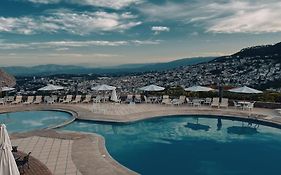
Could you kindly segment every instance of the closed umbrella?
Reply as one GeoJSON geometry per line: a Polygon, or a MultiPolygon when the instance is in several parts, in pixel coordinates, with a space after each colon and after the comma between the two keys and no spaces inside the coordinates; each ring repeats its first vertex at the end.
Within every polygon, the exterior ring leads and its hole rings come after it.
{"type": "Polygon", "coordinates": [[[11,151],[12,151],[12,147],[10,139],[8,133],[4,124],[1,124],[0,127],[0,174],[3,175],[20,175],[13,155],[11,151]]]}
{"type": "Polygon", "coordinates": [[[251,94],[256,94],[263,93],[263,92],[246,86],[242,86],[244,87],[235,88],[228,90],[228,91],[236,93],[240,93],[251,94]]]}
{"type": "Polygon", "coordinates": [[[118,102],[119,101],[116,93],[116,92],[115,88],[113,91],[112,89],[112,92],[110,100],[114,102],[118,102]]]}
{"type": "Polygon", "coordinates": [[[11,91],[15,89],[16,88],[8,87],[2,87],[1,90],[3,92],[11,91]]]}
{"type": "Polygon", "coordinates": [[[139,90],[146,91],[154,92],[158,91],[162,91],[166,89],[165,88],[160,86],[155,85],[151,84],[153,85],[149,85],[144,87],[139,88],[139,90]]]}

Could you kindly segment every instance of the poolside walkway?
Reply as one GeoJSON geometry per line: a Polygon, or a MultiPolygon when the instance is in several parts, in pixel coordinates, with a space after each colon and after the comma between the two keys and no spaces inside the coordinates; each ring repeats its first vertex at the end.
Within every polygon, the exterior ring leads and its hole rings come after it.
{"type": "MultiPolygon", "coordinates": [[[[53,130],[42,130],[19,134],[11,134],[13,144],[19,145],[19,150],[26,152],[31,151],[33,156],[46,165],[53,174],[58,175],[62,174],[67,175],[75,174],[76,175],[93,175],[91,174],[100,175],[135,174],[134,172],[124,167],[110,157],[106,150],[103,137],[94,134],[57,132],[53,130]]],[[[32,105],[0,106],[0,113],[5,112],[10,112],[14,111],[62,109],[63,110],[71,111],[74,115],[77,118],[85,120],[104,121],[119,122],[130,122],[155,117],[171,115],[183,115],[187,114],[235,116],[242,118],[249,118],[281,125],[281,115],[277,110],[256,108],[252,112],[248,111],[238,110],[231,107],[227,109],[219,109],[206,106],[199,107],[193,107],[185,105],[179,106],[174,106],[155,104],[83,104],[63,104],[45,105],[32,105]]]]}

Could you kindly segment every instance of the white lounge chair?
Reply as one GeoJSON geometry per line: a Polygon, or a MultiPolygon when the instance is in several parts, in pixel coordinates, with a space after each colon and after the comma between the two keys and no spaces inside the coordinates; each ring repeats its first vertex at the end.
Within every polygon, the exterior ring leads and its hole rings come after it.
{"type": "Polygon", "coordinates": [[[213,98],[211,105],[211,107],[215,107],[219,108],[220,104],[219,103],[219,98],[213,98]]]}
{"type": "Polygon", "coordinates": [[[172,100],[172,104],[176,105],[180,105],[185,103],[186,97],[187,96],[180,96],[179,99],[174,99],[172,100]]]}
{"type": "Polygon", "coordinates": [[[127,95],[127,97],[125,101],[125,103],[129,103],[133,102],[133,95],[129,95],[131,94],[127,95]]]}
{"type": "Polygon", "coordinates": [[[99,95],[94,98],[93,99],[93,103],[100,103],[101,101],[101,96],[99,95]]]}
{"type": "Polygon", "coordinates": [[[83,96],[79,95],[76,95],[75,99],[70,103],[80,103],[81,101],[81,97],[83,96]]]}
{"type": "Polygon", "coordinates": [[[23,104],[27,105],[33,103],[34,99],[34,96],[28,96],[27,100],[23,103],[23,104]]]}
{"type": "Polygon", "coordinates": [[[5,104],[5,99],[4,98],[0,98],[0,104],[5,105],[6,103],[5,104]]]}
{"type": "Polygon", "coordinates": [[[43,103],[42,102],[42,96],[36,96],[35,99],[36,100],[32,103],[37,104],[43,103]]]}
{"type": "Polygon", "coordinates": [[[10,104],[18,104],[22,102],[22,96],[16,96],[16,99],[10,104]]]}
{"type": "Polygon", "coordinates": [[[136,96],[135,94],[134,102],[137,103],[141,103],[142,102],[141,97],[141,95],[137,94],[136,96]]]}
{"type": "Polygon", "coordinates": [[[168,95],[163,95],[162,100],[162,102],[160,103],[167,105],[172,104],[172,103],[168,95]]]}
{"type": "Polygon", "coordinates": [[[72,97],[74,96],[71,95],[67,95],[65,100],[61,102],[64,103],[70,103],[72,101],[72,97]]]}
{"type": "Polygon", "coordinates": [[[91,95],[86,95],[84,101],[83,99],[82,103],[87,103],[91,102],[91,95]]]}
{"type": "Polygon", "coordinates": [[[242,109],[242,105],[238,103],[235,101],[233,101],[234,107],[236,109],[242,109]]]}
{"type": "Polygon", "coordinates": [[[228,98],[222,98],[222,100],[220,104],[220,107],[228,108],[228,98]]]}

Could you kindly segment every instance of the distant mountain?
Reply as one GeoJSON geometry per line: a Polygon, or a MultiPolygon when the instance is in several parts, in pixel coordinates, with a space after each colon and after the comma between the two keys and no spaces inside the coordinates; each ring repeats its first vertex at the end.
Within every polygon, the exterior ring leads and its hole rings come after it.
{"type": "Polygon", "coordinates": [[[257,46],[245,48],[238,52],[234,54],[233,55],[220,57],[213,60],[215,62],[220,61],[218,62],[223,62],[232,59],[240,59],[244,58],[257,59],[270,59],[274,60],[278,62],[281,62],[281,42],[273,45],[267,45],[257,46]]]}
{"type": "Polygon", "coordinates": [[[58,65],[52,64],[46,65],[42,65],[30,67],[17,66],[7,67],[2,67],[5,71],[15,76],[25,76],[44,75],[67,74],[108,74],[131,73],[148,72],[153,71],[160,71],[172,69],[182,66],[187,66],[210,61],[214,59],[214,57],[199,57],[195,58],[186,58],[173,61],[164,63],[159,63],[137,64],[128,64],[110,67],[94,68],[90,68],[81,66],[65,65],[58,65]]]}

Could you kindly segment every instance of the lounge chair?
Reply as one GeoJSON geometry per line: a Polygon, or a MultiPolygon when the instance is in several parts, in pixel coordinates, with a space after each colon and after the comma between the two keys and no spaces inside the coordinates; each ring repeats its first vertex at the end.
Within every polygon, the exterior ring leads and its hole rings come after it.
{"type": "Polygon", "coordinates": [[[209,106],[209,104],[210,106],[212,102],[212,98],[206,98],[204,102],[204,104],[209,106]]]}
{"type": "Polygon", "coordinates": [[[24,172],[24,169],[27,164],[28,170],[30,168],[29,165],[29,159],[31,152],[30,152],[25,156],[24,156],[22,160],[17,159],[16,162],[16,163],[21,174],[24,174],[25,170],[24,172]]]}
{"type": "Polygon", "coordinates": [[[238,103],[235,101],[233,101],[234,107],[236,109],[242,109],[242,105],[238,103]]]}
{"type": "Polygon", "coordinates": [[[141,103],[142,102],[141,97],[141,95],[137,94],[139,95],[135,95],[134,102],[137,103],[141,103]]]}
{"type": "Polygon", "coordinates": [[[172,103],[168,95],[163,95],[162,100],[162,102],[160,103],[167,105],[172,104],[172,103]]]}
{"type": "Polygon", "coordinates": [[[220,104],[219,103],[219,98],[213,98],[211,105],[211,107],[215,107],[219,108],[220,104]]]}
{"type": "Polygon", "coordinates": [[[71,95],[67,95],[65,100],[61,102],[64,103],[70,103],[72,101],[72,97],[74,96],[71,95]]]}
{"type": "Polygon", "coordinates": [[[228,108],[228,98],[222,98],[222,100],[220,104],[220,107],[228,108]]]}
{"type": "Polygon", "coordinates": [[[22,96],[16,96],[16,99],[12,102],[10,103],[13,104],[18,104],[22,102],[22,96]]]}
{"type": "Polygon", "coordinates": [[[80,103],[81,101],[81,97],[83,96],[79,95],[76,95],[75,99],[70,103],[80,103]]]}
{"type": "Polygon", "coordinates": [[[42,102],[42,96],[36,96],[35,99],[36,100],[32,103],[37,104],[43,103],[42,102]]]}
{"type": "Polygon", "coordinates": [[[89,103],[91,100],[91,95],[86,95],[84,101],[83,99],[82,103],[89,103]]]}
{"type": "Polygon", "coordinates": [[[101,101],[101,96],[97,95],[99,96],[97,96],[94,98],[93,99],[93,103],[100,103],[101,101]]]}
{"type": "Polygon", "coordinates": [[[180,105],[185,103],[186,97],[187,96],[180,96],[179,99],[174,99],[172,100],[172,104],[176,105],[180,105]]]}
{"type": "Polygon", "coordinates": [[[5,99],[4,98],[0,98],[0,104],[5,105],[5,99]]]}
{"type": "Polygon", "coordinates": [[[192,106],[193,104],[193,103],[187,96],[186,98],[185,102],[186,101],[188,105],[192,106]]]}
{"type": "Polygon", "coordinates": [[[27,100],[23,103],[23,104],[27,105],[33,103],[34,99],[34,96],[28,96],[27,100]]]}
{"type": "Polygon", "coordinates": [[[125,101],[125,103],[129,103],[133,102],[133,95],[127,95],[127,97],[125,101]]]}
{"type": "Polygon", "coordinates": [[[54,104],[56,100],[55,101],[55,97],[46,97],[45,100],[46,103],[49,104],[54,104]]]}
{"type": "Polygon", "coordinates": [[[145,103],[152,103],[150,99],[145,96],[144,97],[145,103]]]}

